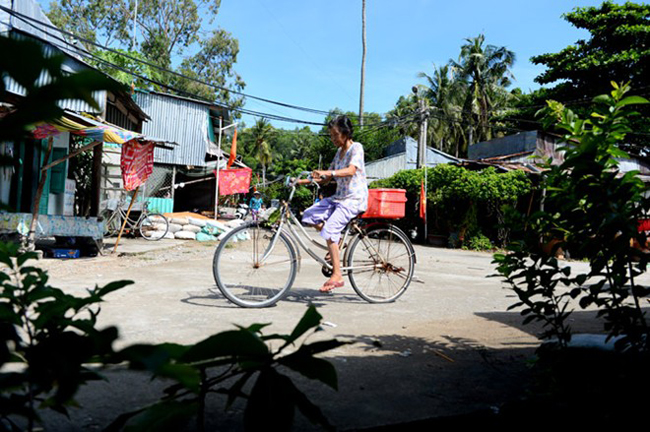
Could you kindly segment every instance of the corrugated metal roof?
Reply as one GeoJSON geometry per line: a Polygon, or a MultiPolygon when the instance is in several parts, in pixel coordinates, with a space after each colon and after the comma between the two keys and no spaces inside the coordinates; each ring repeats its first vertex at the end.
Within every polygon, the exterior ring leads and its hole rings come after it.
{"type": "Polygon", "coordinates": [[[205,157],[206,151],[210,142],[208,138],[208,124],[209,106],[204,103],[173,97],[159,93],[136,91],[134,98],[140,107],[150,116],[151,120],[143,124],[143,134],[154,136],[180,144],[172,151],[156,149],[154,155],[154,162],[167,164],[178,165],[206,166],[205,157]]]}

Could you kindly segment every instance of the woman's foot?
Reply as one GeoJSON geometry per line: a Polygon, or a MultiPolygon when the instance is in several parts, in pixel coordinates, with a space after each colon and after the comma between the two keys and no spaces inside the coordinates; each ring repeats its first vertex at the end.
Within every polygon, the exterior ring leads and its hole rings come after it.
{"type": "Polygon", "coordinates": [[[330,292],[336,288],[339,288],[344,286],[344,282],[341,278],[341,280],[337,280],[329,279],[329,280],[325,282],[323,286],[319,289],[319,291],[325,293],[330,292]]]}

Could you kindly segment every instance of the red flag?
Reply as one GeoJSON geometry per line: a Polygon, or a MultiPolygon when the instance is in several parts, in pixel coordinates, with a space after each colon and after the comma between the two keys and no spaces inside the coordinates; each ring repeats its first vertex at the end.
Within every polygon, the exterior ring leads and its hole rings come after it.
{"type": "Polygon", "coordinates": [[[424,221],[426,217],[426,197],[424,185],[424,179],[422,179],[421,183],[420,200],[420,204],[419,215],[424,221]]]}
{"type": "Polygon", "coordinates": [[[227,165],[227,169],[230,169],[231,166],[234,162],[236,156],[237,142],[237,129],[235,128],[234,134],[233,136],[232,143],[230,151],[230,156],[227,165]]]}

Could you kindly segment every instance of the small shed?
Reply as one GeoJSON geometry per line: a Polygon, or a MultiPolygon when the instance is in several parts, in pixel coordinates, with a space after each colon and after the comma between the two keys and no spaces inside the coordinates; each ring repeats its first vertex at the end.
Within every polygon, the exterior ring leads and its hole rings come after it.
{"type": "MultiPolygon", "coordinates": [[[[540,169],[536,164],[550,159],[552,164],[559,165],[564,161],[564,153],[560,148],[566,145],[561,136],[541,131],[534,130],[522,132],[471,145],[468,150],[468,160],[464,162],[464,166],[494,166],[505,170],[522,169],[528,172],[539,173],[540,169]]],[[[639,171],[639,177],[645,182],[650,182],[650,165],[643,159],[633,156],[629,158],[618,158],[620,173],[639,171]]]]}

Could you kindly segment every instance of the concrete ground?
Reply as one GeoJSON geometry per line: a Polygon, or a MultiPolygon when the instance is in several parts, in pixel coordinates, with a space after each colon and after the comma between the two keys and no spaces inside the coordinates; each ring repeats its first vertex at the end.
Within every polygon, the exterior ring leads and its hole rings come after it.
{"type": "MultiPolygon", "coordinates": [[[[228,302],[219,292],[212,277],[212,257],[216,244],[165,240],[158,243],[126,238],[116,254],[89,259],[41,261],[43,267],[49,269],[52,285],[81,295],[83,288],[120,279],[134,280],[135,284],[109,295],[99,317],[100,325],[117,325],[120,332],[119,348],[136,343],[174,342],[186,344],[195,343],[217,332],[234,328],[234,324],[271,323],[267,333],[289,333],[310,304],[316,305],[324,320],[323,330],[309,340],[340,338],[355,342],[324,354],[338,369],[339,392],[302,378],[295,380],[338,429],[354,429],[471,412],[478,409],[497,409],[500,404],[521,397],[528,377],[527,363],[539,343],[536,326],[522,326],[520,313],[507,310],[517,299],[496,277],[491,254],[417,246],[416,280],[399,300],[390,304],[369,304],[359,298],[348,285],[331,295],[317,292],[324,279],[317,264],[303,255],[302,268],[289,295],[274,307],[263,309],[242,309],[228,302]]],[[[103,427],[120,413],[157,398],[160,385],[151,385],[145,376],[123,371],[109,373],[110,382],[90,385],[81,391],[80,400],[84,409],[75,411],[70,422],[57,415],[46,417],[52,430],[93,430],[103,427]]],[[[225,398],[216,398],[210,401],[209,430],[241,430],[242,407],[238,405],[224,413],[225,398]]],[[[599,331],[602,327],[589,312],[575,313],[572,327],[577,331],[599,331]]],[[[296,430],[317,429],[298,417],[296,430]]],[[[585,268],[585,263],[570,263],[576,270],[585,268]]]]}

